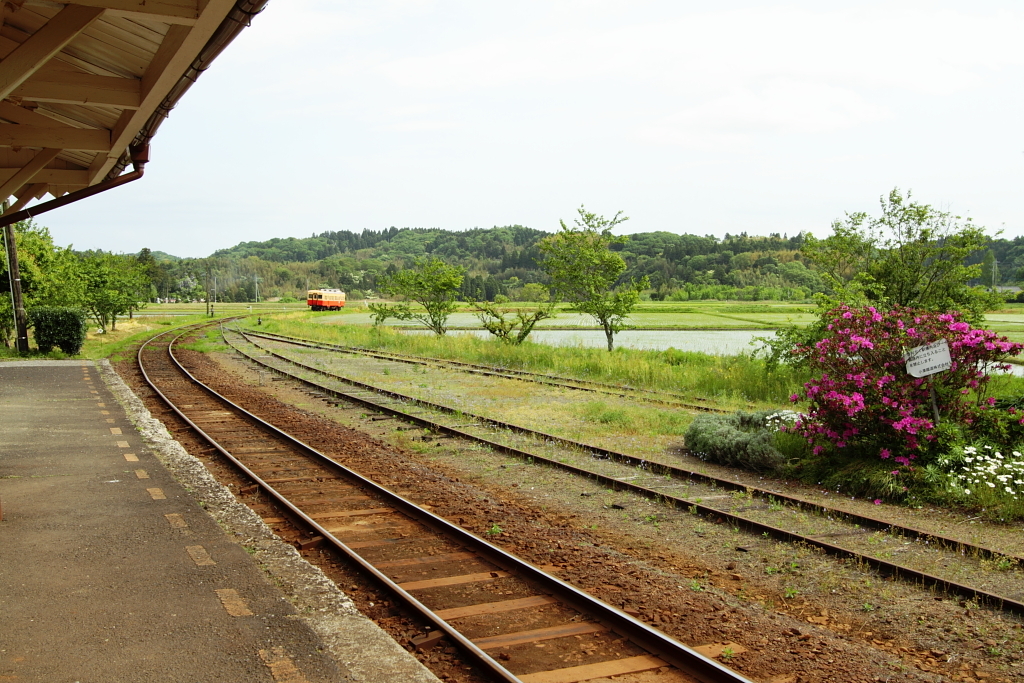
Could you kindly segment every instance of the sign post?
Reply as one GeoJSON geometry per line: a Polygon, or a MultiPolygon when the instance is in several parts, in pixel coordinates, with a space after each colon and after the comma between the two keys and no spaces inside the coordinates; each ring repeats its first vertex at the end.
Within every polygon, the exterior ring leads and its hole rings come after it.
{"type": "MultiPolygon", "coordinates": [[[[928,344],[910,349],[906,356],[906,370],[912,377],[919,378],[930,376],[950,369],[952,364],[948,343],[945,338],[928,344]]],[[[929,383],[929,390],[935,423],[939,425],[939,413],[933,385],[929,383]]]]}

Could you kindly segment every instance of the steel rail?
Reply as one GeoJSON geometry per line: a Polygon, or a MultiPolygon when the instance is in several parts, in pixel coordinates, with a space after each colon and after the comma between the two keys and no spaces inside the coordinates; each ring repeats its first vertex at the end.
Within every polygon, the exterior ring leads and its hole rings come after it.
{"type": "MultiPolygon", "coordinates": [[[[798,497],[698,472],[674,465],[649,460],[534,430],[498,420],[469,413],[346,378],[287,357],[250,341],[255,346],[280,359],[309,371],[339,380],[405,402],[411,402],[432,410],[465,416],[499,428],[541,438],[547,441],[596,455],[627,465],[645,469],[655,474],[666,475],[681,479],[688,479],[731,490],[748,492],[820,514],[833,516],[880,531],[897,531],[906,537],[931,543],[963,553],[972,553],[984,559],[996,559],[1007,558],[1024,563],[1024,557],[997,551],[993,549],[866,515],[834,508],[798,497]]],[[[248,339],[249,333],[236,330],[244,338],[248,339]]]]}
{"type": "Polygon", "coordinates": [[[603,383],[592,380],[582,380],[558,376],[553,376],[525,371],[445,359],[416,356],[310,340],[281,334],[249,330],[249,335],[311,348],[323,348],[341,352],[378,358],[406,364],[421,365],[435,364],[453,366],[461,372],[530,382],[582,391],[626,397],[629,393],[638,394],[651,394],[652,396],[632,396],[642,401],[706,412],[726,413],[730,411],[708,406],[698,405],[679,400],[667,400],[656,396],[680,396],[669,392],[660,392],[648,389],[603,383]]]}
{"type": "MultiPolygon", "coordinates": [[[[356,396],[344,393],[274,367],[243,351],[229,341],[229,345],[254,362],[313,387],[323,392],[350,400],[442,433],[476,442],[503,453],[563,470],[595,481],[616,490],[625,490],[672,506],[731,523],[749,532],[767,536],[789,543],[797,543],[816,548],[834,557],[862,562],[884,576],[920,584],[1019,616],[1024,617],[1024,603],[996,594],[834,545],[810,536],[806,536],[646,487],[624,481],[497,442],[356,396]]],[[[509,424],[506,428],[522,433],[531,433],[567,446],[615,456],[624,464],[633,464],[656,473],[674,472],[727,485],[736,490],[748,490],[807,505],[820,506],[724,480],[719,480],[696,473],[585,445],[509,424]]],[[[450,414],[456,413],[498,426],[505,427],[503,423],[410,397],[326,372],[264,349],[273,356],[306,370],[333,378],[361,389],[450,414]]],[[[1017,559],[1013,556],[871,518],[865,518],[890,529],[920,534],[920,538],[949,543],[953,547],[969,548],[984,553],[1017,559]]],[[[821,508],[837,514],[850,514],[826,508],[821,508]]]]}
{"type": "MultiPolygon", "coordinates": [[[[754,683],[748,679],[676,641],[640,621],[472,534],[458,526],[418,506],[386,488],[350,469],[234,403],[194,377],[173,354],[173,345],[187,330],[175,336],[168,345],[167,352],[177,369],[195,385],[263,429],[290,442],[317,461],[379,495],[408,516],[474,550],[498,566],[538,585],[581,612],[589,614],[632,642],[675,667],[705,683],[754,683]]],[[[137,362],[145,381],[170,408],[205,440],[304,524],[311,528],[400,598],[425,620],[444,633],[479,665],[506,683],[522,683],[519,679],[453,627],[305,513],[228,451],[190,419],[155,385],[146,372],[142,357],[143,351],[153,340],[176,331],[170,330],[148,340],[138,349],[137,362]]]]}

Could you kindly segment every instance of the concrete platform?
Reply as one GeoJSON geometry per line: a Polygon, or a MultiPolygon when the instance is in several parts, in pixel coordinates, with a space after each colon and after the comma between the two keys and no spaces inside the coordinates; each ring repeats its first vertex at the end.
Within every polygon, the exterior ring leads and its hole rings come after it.
{"type": "MultiPolygon", "coordinates": [[[[0,645],[0,681],[92,682],[129,681],[312,683],[331,681],[437,681],[430,673],[361,614],[316,570],[262,527],[259,520],[210,479],[202,465],[193,468],[182,451],[172,463],[149,433],[145,442],[114,394],[128,391],[110,371],[89,361],[0,362],[0,645]],[[177,480],[165,462],[189,483],[189,491],[177,480]],[[274,566],[282,571],[283,581],[273,576],[274,566]]],[[[137,412],[142,406],[132,394],[128,411],[137,412]]]]}

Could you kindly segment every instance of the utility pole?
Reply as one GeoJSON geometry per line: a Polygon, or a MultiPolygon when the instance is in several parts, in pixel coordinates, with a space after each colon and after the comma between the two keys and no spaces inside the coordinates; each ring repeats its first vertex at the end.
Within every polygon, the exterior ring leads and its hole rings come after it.
{"type": "MultiPolygon", "coordinates": [[[[29,350],[27,334],[27,316],[23,301],[14,227],[11,223],[4,227],[4,239],[6,247],[9,279],[16,332],[16,350],[22,354],[27,354],[29,350]]],[[[2,211],[6,213],[8,206],[5,200],[2,204],[2,211]]]]}
{"type": "Polygon", "coordinates": [[[254,273],[255,298],[255,303],[258,305],[259,301],[258,276],[254,273]]]}

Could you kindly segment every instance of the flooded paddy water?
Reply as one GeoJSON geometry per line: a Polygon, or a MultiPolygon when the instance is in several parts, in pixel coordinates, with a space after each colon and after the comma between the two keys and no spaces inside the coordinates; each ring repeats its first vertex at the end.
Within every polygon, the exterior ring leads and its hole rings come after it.
{"type": "MultiPolygon", "coordinates": [[[[671,347],[678,350],[704,353],[712,355],[736,355],[754,350],[756,346],[751,344],[755,337],[773,336],[772,330],[625,330],[615,335],[615,345],[630,348],[652,350],[664,350],[671,347]]],[[[556,346],[575,346],[605,348],[606,338],[601,330],[535,330],[530,337],[531,342],[556,346]]],[[[465,334],[486,338],[491,335],[485,330],[457,330],[450,334],[465,334]]],[[[409,330],[408,333],[428,333],[424,330],[409,330]]]]}
{"type": "MultiPolygon", "coordinates": [[[[615,335],[615,345],[634,349],[663,350],[671,347],[683,351],[699,352],[714,355],[735,355],[752,351],[756,348],[750,344],[755,337],[773,336],[774,332],[771,328],[750,329],[730,329],[744,326],[751,327],[749,322],[702,316],[701,325],[715,325],[727,329],[637,329],[625,330],[615,335]]],[[[593,318],[572,313],[560,315],[556,319],[542,321],[530,336],[531,342],[556,346],[576,346],[602,348],[606,345],[605,334],[599,329],[584,329],[593,326],[593,318]]],[[[449,319],[451,335],[469,335],[486,338],[492,335],[480,328],[478,319],[470,313],[455,313],[449,319]]],[[[325,316],[317,321],[327,324],[372,324],[369,314],[354,313],[349,314],[325,316]]],[[[388,325],[412,334],[432,334],[417,323],[391,320],[388,325]]]]}

